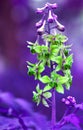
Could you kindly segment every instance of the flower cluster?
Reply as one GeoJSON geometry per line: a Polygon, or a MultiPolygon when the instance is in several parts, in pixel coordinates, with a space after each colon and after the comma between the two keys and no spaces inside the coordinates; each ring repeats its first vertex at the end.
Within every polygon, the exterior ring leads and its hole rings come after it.
{"type": "Polygon", "coordinates": [[[75,97],[69,96],[66,98],[62,98],[62,102],[66,104],[67,105],[73,106],[77,104],[76,103],[75,97]]]}
{"type": "Polygon", "coordinates": [[[37,13],[44,15],[43,16],[41,20],[40,21],[36,23],[37,31],[38,35],[41,35],[47,32],[48,34],[49,32],[49,31],[51,28],[52,27],[51,24],[53,24],[55,29],[58,29],[60,31],[64,31],[65,29],[65,27],[61,24],[59,23],[57,19],[57,14],[56,16],[53,12],[53,10],[57,8],[57,4],[55,2],[54,4],[46,3],[44,7],[43,8],[39,8],[37,9],[37,13]],[[48,27],[48,23],[50,25],[49,28],[49,30],[46,29],[46,24],[48,27]]]}

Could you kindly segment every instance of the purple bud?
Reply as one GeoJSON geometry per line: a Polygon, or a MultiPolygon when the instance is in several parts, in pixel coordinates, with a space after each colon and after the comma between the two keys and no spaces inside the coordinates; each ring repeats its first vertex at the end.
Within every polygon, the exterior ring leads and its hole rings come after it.
{"type": "Polygon", "coordinates": [[[72,103],[76,104],[76,101],[74,97],[72,99],[72,103]]]}
{"type": "Polygon", "coordinates": [[[50,4],[52,8],[52,9],[56,9],[57,8],[57,4],[55,2],[54,4],[50,4]]]}
{"type": "Polygon", "coordinates": [[[67,97],[67,98],[72,104],[76,104],[76,101],[74,97],[70,96],[67,97]]]}
{"type": "Polygon", "coordinates": [[[67,99],[72,100],[73,97],[72,96],[68,96],[67,99]]]}
{"type": "Polygon", "coordinates": [[[65,29],[65,27],[56,20],[55,21],[57,25],[56,28],[60,31],[64,31],[65,29]]]}
{"type": "Polygon", "coordinates": [[[41,19],[40,21],[36,23],[36,27],[39,28],[43,25],[43,21],[41,19]]]}
{"type": "Polygon", "coordinates": [[[54,19],[52,15],[52,11],[50,9],[49,11],[48,22],[51,23],[53,23],[54,19]]]}
{"type": "Polygon", "coordinates": [[[47,2],[45,6],[46,8],[55,9],[57,8],[57,4],[56,3],[52,4],[51,4],[47,2]]]}
{"type": "Polygon", "coordinates": [[[65,102],[66,105],[69,105],[70,103],[67,99],[65,102]]]}
{"type": "Polygon", "coordinates": [[[36,13],[40,14],[44,14],[43,13],[45,9],[45,7],[41,8],[37,8],[36,13]]]}
{"type": "Polygon", "coordinates": [[[62,102],[65,102],[67,100],[64,98],[62,98],[62,102]]]}
{"type": "Polygon", "coordinates": [[[45,8],[48,8],[50,3],[47,2],[45,5],[45,8]]]}

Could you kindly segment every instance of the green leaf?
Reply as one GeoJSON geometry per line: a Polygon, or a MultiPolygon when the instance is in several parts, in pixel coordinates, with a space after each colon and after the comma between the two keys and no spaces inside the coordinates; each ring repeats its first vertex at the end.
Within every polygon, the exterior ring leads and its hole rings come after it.
{"type": "Polygon", "coordinates": [[[66,82],[68,83],[65,83],[65,86],[67,90],[70,90],[70,83],[66,82]]]}
{"type": "Polygon", "coordinates": [[[67,78],[68,76],[68,80],[65,84],[66,89],[69,90],[72,83],[72,77],[71,72],[68,68],[68,70],[66,70],[65,69],[64,74],[67,78]]]}
{"type": "Polygon", "coordinates": [[[36,102],[37,102],[38,98],[38,94],[34,91],[33,92],[33,101],[36,102]]]}
{"type": "Polygon", "coordinates": [[[48,91],[52,89],[52,88],[49,84],[45,86],[43,90],[43,92],[48,91]]]}
{"type": "Polygon", "coordinates": [[[58,77],[58,79],[60,84],[63,84],[69,81],[67,80],[70,79],[66,76],[62,76],[58,77]]]}
{"type": "Polygon", "coordinates": [[[42,97],[42,102],[45,107],[49,107],[49,105],[45,99],[43,98],[42,97]]]}
{"type": "Polygon", "coordinates": [[[46,75],[42,77],[39,79],[42,83],[49,83],[50,82],[50,78],[46,75]]]}
{"type": "Polygon", "coordinates": [[[73,54],[72,54],[68,56],[66,60],[66,62],[71,64],[73,61],[73,54]]]}
{"type": "Polygon", "coordinates": [[[64,69],[70,69],[72,65],[73,61],[73,55],[72,54],[68,56],[65,61],[64,65],[64,69]]]}
{"type": "Polygon", "coordinates": [[[38,66],[38,72],[40,73],[44,71],[45,67],[44,68],[44,63],[43,62],[39,64],[41,65],[38,66]]]}
{"type": "Polygon", "coordinates": [[[60,46],[54,45],[51,44],[50,47],[51,53],[57,55],[59,51],[60,48],[58,47],[60,46]]]}
{"type": "Polygon", "coordinates": [[[51,77],[53,80],[59,77],[59,73],[58,75],[55,70],[51,72],[51,77]]]}
{"type": "Polygon", "coordinates": [[[50,55],[50,60],[55,61],[55,55],[53,54],[50,55]]]}
{"type": "Polygon", "coordinates": [[[37,84],[36,89],[37,92],[41,91],[40,90],[39,84],[37,84]]]}
{"type": "Polygon", "coordinates": [[[62,85],[60,84],[58,84],[55,89],[56,89],[57,92],[60,93],[64,94],[64,89],[62,85]]]}
{"type": "Polygon", "coordinates": [[[61,66],[59,65],[57,65],[55,69],[56,71],[56,72],[61,70],[61,66]]]}
{"type": "Polygon", "coordinates": [[[59,56],[55,57],[55,62],[61,66],[62,64],[62,56],[59,56]]]}
{"type": "Polygon", "coordinates": [[[37,93],[34,91],[33,92],[33,101],[37,103],[37,107],[41,101],[41,96],[37,93]]]}
{"type": "Polygon", "coordinates": [[[39,105],[41,101],[41,97],[39,97],[37,101],[37,107],[39,105]]]}
{"type": "Polygon", "coordinates": [[[68,56],[69,54],[69,49],[65,49],[64,52],[65,56],[68,56]]]}
{"type": "Polygon", "coordinates": [[[42,45],[41,47],[42,51],[48,51],[48,46],[42,45]]]}
{"type": "Polygon", "coordinates": [[[51,92],[46,92],[44,93],[43,94],[43,95],[46,99],[51,98],[52,95],[51,92]]]}

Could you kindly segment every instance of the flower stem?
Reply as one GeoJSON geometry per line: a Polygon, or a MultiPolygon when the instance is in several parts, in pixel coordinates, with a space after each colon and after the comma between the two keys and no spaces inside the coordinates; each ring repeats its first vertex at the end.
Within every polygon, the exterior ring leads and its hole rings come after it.
{"type": "MultiPolygon", "coordinates": [[[[56,120],[56,99],[55,86],[52,90],[52,109],[51,122],[52,129],[50,130],[55,130],[56,120]]],[[[54,67],[53,63],[51,63],[51,69],[53,72],[54,67]]]]}
{"type": "Polygon", "coordinates": [[[55,130],[55,127],[54,129],[56,122],[56,100],[55,89],[53,87],[52,94],[52,113],[51,117],[52,115],[51,120],[52,130],[55,130]]]}

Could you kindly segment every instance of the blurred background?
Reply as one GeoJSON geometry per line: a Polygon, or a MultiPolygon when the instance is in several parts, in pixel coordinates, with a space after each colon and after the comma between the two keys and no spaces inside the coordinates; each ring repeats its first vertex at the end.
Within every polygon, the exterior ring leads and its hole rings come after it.
{"type": "Polygon", "coordinates": [[[58,5],[58,7],[55,11],[55,12],[58,16],[59,20],[59,22],[63,24],[66,28],[65,33],[68,37],[69,38],[68,43],[69,43],[73,44],[72,49],[73,54],[74,52],[74,61],[72,69],[73,81],[73,83],[70,91],[65,91],[64,95],[60,94],[56,94],[57,96],[57,113],[59,112],[61,114],[57,114],[58,119],[62,116],[64,110],[64,106],[61,102],[61,98],[66,96],[69,95],[75,96],[78,103],[82,102],[83,100],[83,48],[83,0],[0,0],[0,90],[4,92],[10,92],[17,97],[21,97],[21,98],[25,99],[33,105],[33,110],[41,113],[46,115],[49,120],[51,115],[50,110],[49,110],[42,105],[41,104],[38,108],[36,105],[32,100],[32,91],[36,89],[35,88],[37,82],[35,80],[34,82],[34,77],[29,77],[27,74],[27,66],[26,61],[28,60],[33,62],[34,58],[30,53],[28,48],[27,47],[27,42],[25,41],[30,41],[35,42],[36,38],[36,32],[35,23],[39,21],[41,17],[42,16],[35,14],[36,8],[44,6],[45,3],[48,2],[54,3],[55,1],[58,5]]]}

